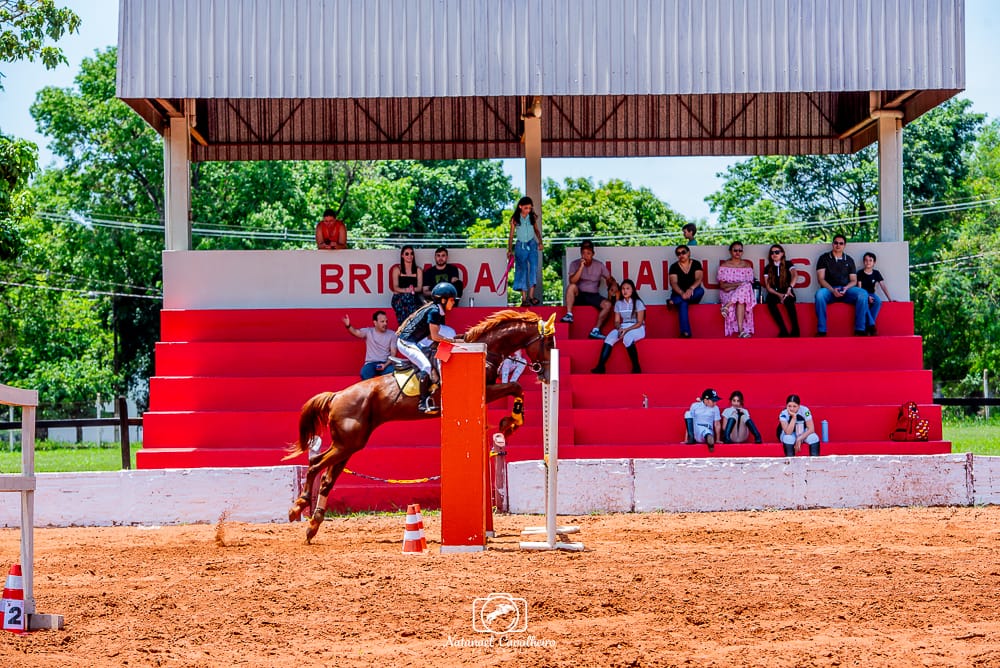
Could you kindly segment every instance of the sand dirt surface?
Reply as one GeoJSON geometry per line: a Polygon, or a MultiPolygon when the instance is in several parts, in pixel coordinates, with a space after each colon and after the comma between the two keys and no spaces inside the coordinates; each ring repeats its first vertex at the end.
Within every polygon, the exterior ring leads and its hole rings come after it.
{"type": "MultiPolygon", "coordinates": [[[[0,666],[496,666],[1000,666],[1000,507],[586,516],[559,520],[580,525],[584,553],[523,552],[517,547],[522,526],[542,523],[538,517],[497,516],[497,537],[482,554],[439,554],[440,515],[424,514],[429,554],[402,555],[403,515],[327,519],[313,545],[304,544],[304,524],[254,525],[224,522],[218,525],[36,529],[36,599],[38,612],[64,614],[66,629],[19,636],[0,632],[0,666]],[[474,624],[473,607],[484,612],[474,624]]],[[[4,571],[18,558],[18,530],[0,530],[0,562],[4,571]]]]}

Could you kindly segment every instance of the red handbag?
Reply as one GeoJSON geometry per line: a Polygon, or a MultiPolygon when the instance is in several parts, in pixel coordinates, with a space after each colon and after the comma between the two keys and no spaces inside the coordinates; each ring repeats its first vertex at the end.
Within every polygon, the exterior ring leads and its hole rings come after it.
{"type": "Polygon", "coordinates": [[[890,440],[897,441],[927,441],[929,437],[929,423],[927,419],[920,418],[917,402],[909,401],[903,403],[899,409],[896,426],[889,436],[890,440]]]}

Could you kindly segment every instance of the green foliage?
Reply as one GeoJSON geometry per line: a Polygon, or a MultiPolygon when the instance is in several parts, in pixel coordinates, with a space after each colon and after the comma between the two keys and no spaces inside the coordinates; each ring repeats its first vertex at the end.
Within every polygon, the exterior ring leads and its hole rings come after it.
{"type": "MultiPolygon", "coordinates": [[[[34,62],[38,57],[47,69],[52,69],[66,61],[61,49],[46,42],[57,41],[66,34],[77,32],[80,25],[80,18],[69,9],[57,7],[54,0],[0,0],[0,62],[12,62],[25,59],[34,62]]],[[[3,90],[2,80],[4,76],[0,72],[0,90],[3,90]]]]}
{"type": "Polygon", "coordinates": [[[23,140],[18,140],[0,133],[0,262],[16,258],[21,252],[22,242],[17,229],[17,223],[31,213],[32,207],[31,193],[27,188],[28,180],[35,170],[37,163],[37,149],[33,143],[23,140]]]}

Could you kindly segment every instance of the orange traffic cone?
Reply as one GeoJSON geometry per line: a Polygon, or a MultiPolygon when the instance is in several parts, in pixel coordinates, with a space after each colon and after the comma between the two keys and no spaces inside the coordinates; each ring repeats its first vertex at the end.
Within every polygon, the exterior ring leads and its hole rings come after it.
{"type": "Polygon", "coordinates": [[[402,553],[422,554],[427,552],[427,547],[419,504],[409,504],[407,510],[406,521],[403,542],[402,553]]]}
{"type": "Polygon", "coordinates": [[[23,584],[21,568],[20,564],[13,564],[10,569],[0,601],[0,613],[2,613],[2,626],[3,630],[20,634],[26,632],[26,620],[27,616],[24,606],[23,584]]]}

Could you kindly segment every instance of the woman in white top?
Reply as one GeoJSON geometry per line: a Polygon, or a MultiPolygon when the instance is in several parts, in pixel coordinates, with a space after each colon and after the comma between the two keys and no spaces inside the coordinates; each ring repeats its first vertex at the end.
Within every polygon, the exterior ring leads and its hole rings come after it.
{"type": "Polygon", "coordinates": [[[637,349],[637,342],[645,337],[645,316],[646,306],[637,293],[633,280],[625,279],[619,285],[619,297],[615,303],[614,310],[615,326],[604,339],[598,364],[591,372],[598,374],[605,373],[605,365],[610,356],[613,347],[618,341],[622,341],[632,364],[632,374],[641,373],[637,349]]]}
{"type": "Polygon", "coordinates": [[[786,400],[786,407],[779,415],[778,435],[784,447],[784,455],[788,457],[797,455],[803,443],[808,443],[810,456],[820,456],[820,439],[816,432],[812,415],[809,409],[801,404],[800,396],[791,393],[786,400]]]}

